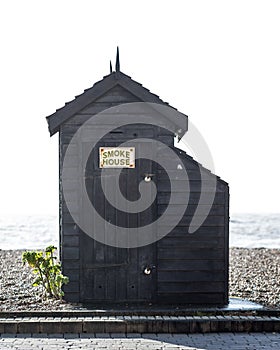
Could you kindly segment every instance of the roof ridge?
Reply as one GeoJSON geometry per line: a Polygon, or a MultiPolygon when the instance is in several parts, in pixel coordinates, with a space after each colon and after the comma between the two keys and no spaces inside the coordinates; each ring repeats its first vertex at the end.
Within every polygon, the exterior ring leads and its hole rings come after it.
{"type": "Polygon", "coordinates": [[[63,106],[59,108],[52,114],[46,117],[49,125],[49,129],[51,136],[59,130],[60,125],[67,121],[70,118],[110,90],[115,86],[119,85],[126,89],[144,102],[148,102],[164,104],[176,110],[176,108],[170,106],[168,102],[164,102],[159,96],[151,92],[141,84],[134,80],[129,76],[119,70],[118,72],[113,72],[105,76],[100,80],[96,82],[90,87],[84,90],[81,94],[77,95],[71,100],[66,102],[63,106]]]}

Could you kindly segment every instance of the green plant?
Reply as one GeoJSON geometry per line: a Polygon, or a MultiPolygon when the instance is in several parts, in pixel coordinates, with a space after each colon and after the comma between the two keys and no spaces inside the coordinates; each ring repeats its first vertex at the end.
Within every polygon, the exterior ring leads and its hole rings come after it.
{"type": "Polygon", "coordinates": [[[27,251],[22,254],[22,259],[24,264],[28,264],[33,270],[33,272],[36,276],[35,280],[34,280],[32,285],[36,287],[41,285],[48,296],[60,299],[64,294],[62,290],[62,285],[69,283],[69,278],[63,275],[61,271],[61,265],[55,261],[57,259],[54,253],[57,249],[57,248],[53,246],[49,246],[43,251],[27,251]]]}

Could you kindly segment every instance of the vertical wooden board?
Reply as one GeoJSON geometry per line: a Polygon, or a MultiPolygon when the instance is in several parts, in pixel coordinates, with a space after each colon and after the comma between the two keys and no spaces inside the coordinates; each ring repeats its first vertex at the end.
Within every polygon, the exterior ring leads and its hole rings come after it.
{"type": "Polygon", "coordinates": [[[154,246],[155,245],[151,244],[150,245],[143,247],[138,248],[138,253],[139,275],[139,299],[142,300],[153,301],[155,294],[155,271],[152,266],[155,266],[154,255],[154,246]],[[148,275],[144,273],[144,269],[147,267],[151,267],[152,268],[152,272],[148,275]]]}
{"type": "MultiPolygon", "coordinates": [[[[80,273],[82,277],[80,290],[81,296],[82,301],[86,300],[91,297],[93,292],[94,278],[93,271],[87,268],[93,263],[94,257],[94,239],[85,233],[83,231],[80,236],[80,260],[81,262],[80,273]]],[[[82,215],[82,220],[87,224],[85,225],[93,227],[93,218],[89,214],[85,207],[84,201],[81,205],[80,215],[82,215]]],[[[88,145],[81,142],[78,152],[80,158],[84,163],[85,159],[84,159],[88,145]]],[[[90,196],[93,190],[93,183],[92,179],[86,179],[85,185],[90,196]]],[[[81,164],[78,165],[81,167],[81,164]]]]}
{"type": "MultiPolygon", "coordinates": [[[[129,257],[129,253],[128,249],[124,248],[115,248],[116,254],[116,259],[117,263],[122,264],[120,268],[118,269],[116,279],[117,291],[116,300],[126,300],[127,298],[128,271],[129,257]]],[[[126,185],[127,181],[126,169],[121,172],[120,176],[115,176],[115,189],[114,189],[117,208],[119,205],[120,199],[117,193],[117,189],[122,190],[123,197],[127,198],[127,189],[126,185]]],[[[119,228],[124,227],[125,229],[128,225],[128,218],[127,209],[126,208],[124,212],[116,209],[116,214],[115,223],[119,228]]],[[[116,244],[118,240],[123,239],[120,232],[121,230],[118,229],[118,234],[116,237],[116,244]]]]}
{"type": "MultiPolygon", "coordinates": [[[[105,285],[106,285],[105,280],[105,272],[103,268],[95,268],[93,274],[94,282],[93,299],[100,300],[105,300],[105,294],[106,290],[105,285]]],[[[98,205],[99,212],[104,218],[105,212],[105,206],[103,193],[100,189],[100,177],[94,173],[94,185],[93,199],[94,205],[98,205]]],[[[105,265],[105,245],[95,240],[94,243],[94,264],[99,265],[105,265]]],[[[104,224],[100,226],[97,222],[93,222],[94,231],[99,233],[103,233],[103,240],[104,238],[104,224]]]]}
{"type": "Polygon", "coordinates": [[[88,299],[92,294],[93,282],[93,275],[92,270],[88,269],[87,265],[88,266],[92,263],[94,250],[94,240],[86,234],[82,232],[81,237],[80,250],[81,272],[82,279],[81,284],[81,299],[83,300],[88,299]]]}
{"type": "MultiPolygon", "coordinates": [[[[150,244],[139,248],[138,256],[138,263],[140,271],[139,276],[139,298],[143,300],[147,300],[151,301],[155,298],[156,280],[156,275],[154,266],[156,266],[155,256],[155,252],[156,244],[150,244]],[[152,272],[148,275],[144,273],[145,267],[152,268],[152,272]]],[[[142,149],[147,155],[147,159],[139,159],[139,167],[138,176],[139,182],[144,179],[145,174],[153,174],[154,172],[153,163],[149,160],[149,154],[152,158],[154,155],[154,148],[150,143],[146,143],[141,145],[142,149]]],[[[139,226],[144,226],[152,223],[156,220],[154,206],[156,204],[152,203],[149,208],[138,214],[138,222],[139,226]]],[[[155,229],[151,234],[151,241],[155,240],[157,233],[155,229]]],[[[150,201],[151,203],[152,196],[150,196],[150,201]]],[[[148,187],[151,184],[147,183],[148,187]]]]}
{"type": "MultiPolygon", "coordinates": [[[[104,278],[105,300],[114,300],[116,293],[116,281],[115,268],[109,266],[115,263],[116,259],[116,255],[115,248],[107,244],[108,243],[107,238],[106,232],[104,232],[105,236],[105,241],[104,248],[105,263],[104,272],[104,278]]],[[[101,174],[106,177],[109,181],[104,184],[104,189],[100,187],[100,192],[103,192],[105,197],[104,204],[104,220],[110,223],[111,221],[114,225],[114,219],[116,214],[116,210],[113,206],[106,202],[106,193],[107,191],[113,194],[115,193],[114,182],[114,176],[106,174],[106,170],[101,173],[101,174]]],[[[115,242],[115,237],[113,237],[113,238],[115,242]]],[[[115,199],[113,195],[113,200],[115,199]]]]}
{"type": "Polygon", "coordinates": [[[229,299],[229,198],[230,196],[229,192],[229,188],[228,185],[224,193],[225,195],[225,209],[224,218],[225,222],[224,227],[225,228],[224,233],[224,255],[225,253],[224,260],[225,267],[224,284],[224,303],[227,304],[229,299]]]}
{"type": "MultiPolygon", "coordinates": [[[[94,178],[93,187],[94,185],[93,192],[93,204],[100,215],[104,218],[105,214],[105,203],[103,194],[100,188],[100,176],[95,174],[94,178]]],[[[98,241],[95,241],[94,250],[94,263],[99,264],[104,264],[105,262],[105,248],[104,244],[98,241]]],[[[104,223],[100,223],[95,221],[94,220],[93,225],[94,232],[97,232],[98,234],[103,240],[104,242],[105,237],[104,228],[105,230],[104,223]]]]}
{"type": "MultiPolygon", "coordinates": [[[[139,248],[128,248],[129,260],[129,264],[127,272],[127,296],[128,300],[138,300],[139,296],[139,271],[138,260],[139,248]]],[[[130,201],[136,200],[138,197],[138,187],[137,168],[138,162],[137,160],[135,169],[127,169],[126,171],[127,183],[126,181],[127,189],[126,188],[127,199],[130,201]]],[[[138,214],[128,214],[127,219],[127,226],[137,231],[138,221],[138,214]]]]}
{"type": "MultiPolygon", "coordinates": [[[[116,204],[117,208],[119,208],[121,199],[117,194],[117,190],[119,190],[123,196],[126,201],[126,204],[124,210],[121,210],[117,209],[116,212],[115,223],[120,229],[118,230],[118,234],[116,238],[116,243],[118,243],[118,241],[125,241],[126,244],[128,244],[128,240],[125,240],[126,235],[122,234],[122,232],[121,228],[127,228],[128,226],[129,217],[128,208],[128,191],[127,187],[128,177],[128,171],[131,169],[123,169],[120,174],[120,176],[116,176],[115,179],[115,189],[114,187],[116,204]]],[[[119,261],[127,261],[128,253],[125,249],[122,249],[118,251],[119,261]]]]}
{"type": "Polygon", "coordinates": [[[93,284],[94,284],[93,271],[92,269],[88,269],[83,266],[82,271],[82,283],[80,282],[81,287],[80,290],[80,298],[81,302],[86,302],[90,299],[92,298],[92,292],[94,287],[93,284]]]}
{"type": "Polygon", "coordinates": [[[62,162],[64,155],[61,137],[61,135],[59,132],[59,258],[61,262],[62,268],[63,270],[63,266],[64,264],[62,255],[63,247],[64,230],[63,223],[63,219],[62,204],[63,200],[62,191],[62,162]]]}
{"type": "Polygon", "coordinates": [[[131,249],[127,249],[129,257],[128,262],[129,260],[129,264],[127,270],[127,277],[126,275],[127,283],[127,299],[130,300],[136,300],[138,299],[139,289],[139,277],[138,256],[138,249],[136,248],[129,248],[131,249]]]}
{"type": "Polygon", "coordinates": [[[116,298],[116,277],[117,269],[112,267],[113,268],[108,268],[104,269],[105,274],[104,279],[105,277],[105,299],[107,300],[114,301],[116,298]]]}
{"type": "Polygon", "coordinates": [[[106,272],[104,268],[97,268],[93,270],[94,277],[93,275],[93,279],[94,280],[93,287],[93,294],[91,299],[94,300],[105,300],[106,288],[106,272]]]}
{"type": "MultiPolygon", "coordinates": [[[[105,257],[105,262],[108,267],[104,268],[105,276],[104,275],[105,281],[105,300],[115,300],[116,296],[116,268],[109,266],[115,264],[117,259],[116,248],[105,243],[104,249],[105,257]]],[[[105,213],[105,218],[103,218],[114,225],[115,224],[116,210],[114,206],[104,201],[105,207],[104,209],[105,213]]],[[[104,186],[105,194],[108,190],[113,196],[113,200],[117,199],[115,195],[116,177],[113,175],[107,175],[103,174],[103,176],[109,176],[109,183],[106,183],[106,186],[104,186]]],[[[115,230],[111,233],[113,236],[113,241],[116,245],[116,234],[115,230]]],[[[103,192],[102,188],[99,190],[103,192]]],[[[107,239],[104,241],[107,242],[107,239]]],[[[105,234],[106,237],[106,231],[105,234]]]]}

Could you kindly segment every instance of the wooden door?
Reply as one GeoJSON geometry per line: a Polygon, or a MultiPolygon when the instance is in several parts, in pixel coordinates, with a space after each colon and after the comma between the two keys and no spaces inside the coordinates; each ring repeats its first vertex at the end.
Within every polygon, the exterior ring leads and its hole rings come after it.
{"type": "MultiPolygon", "coordinates": [[[[100,301],[113,302],[151,302],[155,301],[157,283],[156,278],[156,244],[152,244],[136,248],[118,248],[101,243],[84,234],[83,233],[80,245],[81,257],[82,262],[81,267],[83,278],[81,294],[84,302],[96,302],[100,301]],[[151,269],[147,271],[146,268],[151,269]]],[[[112,224],[122,227],[136,229],[154,221],[156,213],[155,202],[147,209],[139,213],[128,213],[124,211],[118,210],[107,201],[102,190],[101,184],[101,170],[99,167],[99,144],[89,158],[87,166],[86,175],[88,186],[88,193],[95,208],[101,216],[112,224]]],[[[107,175],[105,170],[102,175],[110,177],[110,192],[115,193],[118,185],[125,198],[130,201],[136,201],[139,197],[139,193],[138,188],[139,184],[144,178],[144,174],[153,173],[153,162],[147,159],[136,159],[135,169],[122,169],[120,177],[112,168],[107,175]]],[[[102,147],[108,147],[117,146],[117,144],[109,140],[102,142],[102,147]]],[[[136,157],[139,147],[150,148],[146,145],[136,145],[136,157]]],[[[92,224],[95,230],[95,223],[93,220],[92,224]]],[[[114,239],[118,240],[117,233],[114,239]]],[[[115,197],[117,203],[119,199],[115,197]]],[[[96,229],[100,230],[100,226],[96,229]]]]}

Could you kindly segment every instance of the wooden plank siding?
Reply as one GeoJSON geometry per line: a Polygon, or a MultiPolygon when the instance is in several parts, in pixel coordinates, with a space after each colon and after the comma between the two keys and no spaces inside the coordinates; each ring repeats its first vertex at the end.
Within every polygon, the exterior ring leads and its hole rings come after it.
{"type": "MultiPolygon", "coordinates": [[[[145,294],[145,287],[141,291],[137,287],[142,278],[143,261],[147,258],[145,251],[145,247],[136,249],[120,249],[104,245],[94,240],[80,230],[69,213],[60,189],[60,229],[63,272],[69,276],[71,282],[64,287],[65,299],[73,302],[111,301],[140,300],[145,294]],[[109,271],[103,268],[97,268],[98,264],[104,264],[108,267],[111,258],[112,263],[119,266],[111,267],[109,271]],[[130,263],[130,267],[123,268],[130,263]]],[[[60,168],[62,168],[64,155],[74,134],[80,126],[94,114],[113,106],[123,103],[140,100],[128,92],[117,87],[102,96],[95,102],[60,126],[60,168]]],[[[132,126],[121,128],[120,133],[111,133],[102,139],[105,144],[114,146],[116,142],[118,143],[126,141],[140,135],[153,139],[154,131],[144,125],[132,126]]],[[[70,151],[76,165],[71,171],[79,172],[80,160],[82,156],[81,144],[71,145],[70,151]]],[[[77,184],[70,181],[63,184],[68,191],[73,191],[70,195],[73,199],[72,203],[78,210],[83,203],[78,202],[75,190],[77,184]]],[[[122,217],[118,217],[118,224],[121,224],[122,217]]],[[[102,132],[106,126],[98,126],[102,132]]],[[[91,173],[86,171],[86,175],[90,177],[91,173]]],[[[99,195],[102,191],[98,191],[95,196],[99,195]]],[[[89,128],[89,136],[91,137],[89,128]]]]}
{"type": "MultiPolygon", "coordinates": [[[[228,185],[217,177],[217,184],[214,196],[214,202],[208,216],[198,230],[192,234],[188,233],[189,225],[199,202],[201,189],[201,177],[199,165],[183,152],[178,151],[182,164],[186,168],[189,178],[189,203],[182,219],[174,229],[157,243],[158,303],[172,303],[175,299],[179,302],[190,304],[223,304],[227,302],[228,294],[228,250],[227,246],[228,222],[226,215],[228,208],[228,200],[226,196],[228,192],[228,185]]],[[[183,181],[176,178],[178,161],[175,159],[170,161],[168,173],[174,182],[175,200],[176,204],[171,206],[170,225],[176,220],[176,214],[181,205],[185,205],[188,191],[188,186],[183,181]]],[[[170,187],[169,179],[166,171],[158,170],[158,193],[157,200],[158,216],[163,214],[168,204],[170,187]]],[[[202,168],[206,184],[214,175],[202,168]]],[[[210,204],[204,201],[203,206],[210,204]]],[[[209,181],[209,187],[213,182],[209,181]]],[[[209,191],[213,191],[212,187],[209,191]]]]}
{"type": "MultiPolygon", "coordinates": [[[[60,112],[65,120],[59,127],[60,203],[60,247],[63,272],[70,278],[70,283],[64,287],[66,300],[74,302],[118,302],[135,303],[149,300],[155,303],[224,304],[228,299],[228,219],[229,202],[228,185],[206,169],[202,168],[203,174],[211,179],[217,178],[217,187],[214,194],[214,203],[207,218],[199,229],[191,235],[187,232],[201,195],[201,176],[198,163],[184,152],[174,148],[174,135],[160,125],[153,127],[141,124],[122,127],[103,137],[103,144],[113,146],[136,137],[145,137],[159,140],[173,149],[179,156],[181,165],[186,168],[190,181],[190,198],[184,216],[168,235],[150,247],[127,249],[110,247],[96,241],[84,233],[74,221],[69,212],[63,197],[61,185],[61,171],[66,150],[70,151],[76,166],[72,170],[79,174],[84,145],[78,143],[68,148],[74,134],[91,116],[108,108],[124,103],[141,101],[140,97],[120,86],[116,86],[111,79],[107,84],[110,89],[104,93],[98,92],[98,98],[85,106],[78,101],[74,114],[69,118],[70,110],[65,114],[60,112]],[[143,268],[152,255],[156,267],[149,279],[143,274],[143,268]],[[149,287],[145,288],[146,280],[149,287]],[[79,111],[78,106],[84,106],[79,111]]],[[[153,170],[158,192],[154,211],[132,216],[122,216],[114,209],[104,204],[104,198],[98,188],[93,187],[98,173],[88,167],[85,172],[88,190],[102,206],[104,217],[114,217],[118,225],[135,227],[145,220],[156,219],[164,213],[170,198],[170,182],[166,172],[159,167],[153,170]]],[[[186,204],[187,188],[183,181],[176,178],[178,159],[168,159],[169,168],[168,172],[174,182],[175,203],[171,208],[169,222],[170,228],[175,221],[178,208],[186,204]]],[[[63,184],[67,190],[72,191],[70,195],[73,204],[79,213],[83,205],[77,196],[77,184],[69,179],[63,184]]],[[[126,185],[132,189],[139,185],[130,177],[126,185]]],[[[101,132],[105,130],[106,124],[97,126],[101,132]]],[[[140,94],[141,86],[134,87],[134,91],[140,94]]],[[[55,131],[58,127],[58,122],[53,121],[55,131]]],[[[202,204],[206,206],[209,200],[206,198],[202,204]]],[[[97,161],[92,154],[91,163],[97,161]]],[[[210,182],[206,190],[212,191],[210,182]]],[[[89,127],[88,132],[90,137],[91,130],[89,127]]],[[[163,228],[159,224],[158,231],[163,228]]]]}

